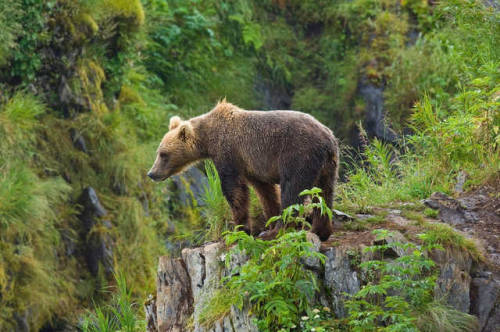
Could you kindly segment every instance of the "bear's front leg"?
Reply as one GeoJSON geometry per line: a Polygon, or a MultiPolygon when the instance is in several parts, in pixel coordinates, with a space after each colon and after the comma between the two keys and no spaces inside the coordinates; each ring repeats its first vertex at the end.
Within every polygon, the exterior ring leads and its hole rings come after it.
{"type": "Polygon", "coordinates": [[[250,228],[248,223],[249,217],[249,190],[245,179],[239,175],[235,169],[225,167],[218,168],[219,175],[221,182],[222,191],[231,208],[234,223],[237,225],[243,225],[242,229],[247,233],[250,234],[250,228]]]}

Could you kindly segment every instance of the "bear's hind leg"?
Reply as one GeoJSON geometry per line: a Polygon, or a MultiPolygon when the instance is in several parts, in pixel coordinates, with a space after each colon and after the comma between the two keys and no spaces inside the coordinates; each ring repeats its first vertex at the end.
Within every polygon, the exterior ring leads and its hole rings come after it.
{"type": "MultiPolygon", "coordinates": [[[[255,180],[250,180],[251,185],[253,186],[261,203],[263,208],[266,221],[272,217],[280,214],[281,207],[279,193],[278,185],[266,183],[255,180]]],[[[252,225],[252,234],[258,234],[258,232],[264,230],[265,226],[265,221],[263,225],[252,225]]]]}
{"type": "MultiPolygon", "coordinates": [[[[299,194],[303,191],[307,189],[311,189],[314,185],[318,176],[318,171],[312,168],[308,168],[300,170],[295,170],[295,174],[285,175],[280,183],[281,195],[282,209],[284,209],[291,205],[305,202],[306,197],[300,197],[299,194]]],[[[281,227],[281,225],[277,225],[277,227],[281,227]]]]}
{"type": "MultiPolygon", "coordinates": [[[[318,235],[321,241],[326,241],[333,232],[332,223],[327,214],[321,215],[320,209],[314,209],[312,217],[312,232],[318,235]]],[[[322,191],[321,195],[329,208],[332,209],[333,205],[333,201],[335,180],[335,172],[332,170],[326,170],[324,169],[322,174],[318,180],[316,186],[323,190],[322,191]]]]}
{"type": "Polygon", "coordinates": [[[278,191],[277,185],[273,184],[264,183],[259,181],[251,180],[250,183],[254,188],[261,203],[262,204],[265,216],[268,219],[272,217],[280,214],[281,205],[280,204],[279,189],[278,191]]]}

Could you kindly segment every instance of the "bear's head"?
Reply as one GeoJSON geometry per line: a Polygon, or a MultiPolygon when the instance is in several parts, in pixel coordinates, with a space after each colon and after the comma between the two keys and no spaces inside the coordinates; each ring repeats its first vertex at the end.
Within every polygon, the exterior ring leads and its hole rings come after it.
{"type": "Polygon", "coordinates": [[[189,121],[183,121],[177,116],[170,118],[169,130],[164,136],[157,150],[156,160],[147,175],[155,181],[162,181],[175,174],[179,173],[192,163],[200,159],[200,155],[196,147],[195,134],[192,125],[189,121]]]}

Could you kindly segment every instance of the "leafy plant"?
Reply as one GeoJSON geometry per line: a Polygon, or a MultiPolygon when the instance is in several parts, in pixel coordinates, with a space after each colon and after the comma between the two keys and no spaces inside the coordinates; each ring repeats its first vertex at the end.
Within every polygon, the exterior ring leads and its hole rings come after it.
{"type": "Polygon", "coordinates": [[[266,224],[266,228],[270,226],[274,223],[281,222],[285,227],[281,228],[279,232],[286,232],[286,227],[293,227],[305,229],[310,229],[311,225],[305,220],[313,213],[314,209],[318,209],[321,215],[327,215],[329,219],[332,219],[333,214],[321,195],[322,190],[320,188],[314,187],[315,188],[303,190],[299,195],[301,197],[306,197],[307,202],[303,204],[294,204],[284,209],[281,215],[271,217],[266,224]]]}
{"type": "MultiPolygon", "coordinates": [[[[477,323],[474,317],[464,313],[459,313],[455,310],[436,303],[433,298],[433,291],[435,287],[436,274],[435,263],[425,255],[427,251],[443,248],[435,241],[424,241],[424,245],[416,245],[409,242],[385,241],[393,235],[388,230],[375,230],[376,240],[386,242],[368,247],[364,251],[381,255],[380,259],[365,261],[359,265],[373,279],[346,302],[346,306],[349,310],[348,324],[353,331],[420,331],[422,326],[427,330],[438,330],[438,326],[442,323],[447,326],[446,317],[452,317],[458,322],[464,322],[453,327],[452,331],[474,331],[477,323]],[[384,260],[384,253],[389,249],[405,253],[401,256],[391,261],[384,260]],[[443,314],[443,319],[439,319],[434,316],[427,320],[423,314],[431,311],[435,308],[439,308],[443,314]]],[[[421,234],[420,239],[428,239],[427,235],[421,234]]]]}
{"type": "Polygon", "coordinates": [[[305,228],[309,227],[305,219],[306,214],[314,208],[321,208],[322,212],[331,215],[330,211],[320,196],[321,189],[315,188],[302,192],[301,195],[310,195],[319,201],[305,206],[300,204],[293,205],[285,209],[282,215],[270,219],[268,224],[281,220],[285,226],[274,240],[266,241],[258,239],[241,231],[225,232],[226,245],[236,245],[226,257],[226,264],[229,264],[231,255],[242,252],[248,255],[248,261],[240,267],[235,268],[230,277],[225,278],[223,287],[210,302],[222,304],[215,309],[209,305],[201,315],[200,321],[201,325],[210,325],[217,318],[228,312],[230,304],[242,309],[244,305],[250,305],[256,316],[256,324],[261,331],[277,331],[283,329],[288,330],[298,326],[302,314],[309,312],[309,304],[318,288],[316,277],[314,273],[303,266],[303,259],[316,259],[324,263],[325,256],[313,250],[312,245],[307,239],[306,230],[294,231],[293,227],[305,228]],[[225,301],[219,297],[225,297],[225,301]]]}

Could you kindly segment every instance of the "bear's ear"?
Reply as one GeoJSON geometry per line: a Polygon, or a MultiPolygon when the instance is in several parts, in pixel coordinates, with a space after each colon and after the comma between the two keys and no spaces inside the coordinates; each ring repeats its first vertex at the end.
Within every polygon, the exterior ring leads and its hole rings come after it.
{"type": "Polygon", "coordinates": [[[178,116],[174,116],[170,118],[169,126],[169,130],[172,130],[178,127],[182,121],[180,117],[178,116]]]}
{"type": "Polygon", "coordinates": [[[184,141],[186,141],[190,138],[194,136],[194,133],[193,128],[190,122],[189,121],[185,121],[180,125],[179,132],[179,138],[184,141]]]}

